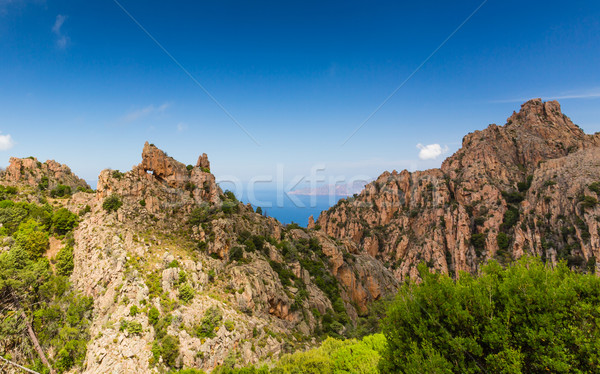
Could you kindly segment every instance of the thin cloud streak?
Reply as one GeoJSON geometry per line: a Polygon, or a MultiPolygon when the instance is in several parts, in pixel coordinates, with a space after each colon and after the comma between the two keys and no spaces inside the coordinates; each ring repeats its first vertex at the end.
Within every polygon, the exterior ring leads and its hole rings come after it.
{"type": "Polygon", "coordinates": [[[578,92],[567,93],[559,95],[554,96],[550,95],[544,95],[535,97],[514,99],[493,100],[491,103],[514,103],[516,102],[521,103],[541,96],[545,100],[557,100],[580,99],[593,99],[600,98],[600,89],[595,90],[591,90],[578,92]]]}
{"type": "Polygon", "coordinates": [[[56,44],[59,49],[65,49],[70,41],[69,37],[63,33],[61,29],[63,25],[67,18],[67,16],[59,14],[56,18],[55,22],[51,30],[57,37],[56,44]]]}
{"type": "Polygon", "coordinates": [[[128,113],[122,117],[121,121],[128,123],[134,122],[143,118],[145,118],[151,115],[155,115],[164,113],[169,107],[171,103],[164,103],[157,107],[153,104],[148,106],[141,109],[135,110],[128,113]]]}

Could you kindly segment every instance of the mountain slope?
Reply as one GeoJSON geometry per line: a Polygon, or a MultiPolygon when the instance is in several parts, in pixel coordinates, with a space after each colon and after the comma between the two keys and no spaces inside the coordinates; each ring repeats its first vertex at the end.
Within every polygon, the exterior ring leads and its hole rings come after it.
{"type": "MultiPolygon", "coordinates": [[[[96,193],[86,189],[52,199],[48,190],[39,185],[40,178],[57,179],[43,173],[36,162],[12,158],[10,170],[19,168],[21,175],[36,175],[36,178],[13,178],[11,173],[4,174],[4,183],[16,185],[16,198],[63,207],[82,216],[71,237],[73,265],[70,279],[73,291],[92,298],[93,310],[86,333],[89,338],[85,360],[75,370],[88,373],[161,371],[186,367],[210,370],[219,365],[253,363],[316,344],[323,336],[348,336],[358,315],[366,313],[368,303],[396,291],[397,281],[379,261],[358,252],[358,248],[348,241],[336,241],[319,232],[310,231],[292,225],[285,227],[274,219],[255,213],[250,205],[244,205],[230,192],[222,192],[216,183],[206,155],[202,155],[195,166],[182,164],[147,142],[142,152],[142,162],[130,171],[106,170],[101,172],[96,193]]],[[[52,345],[44,343],[42,347],[52,365],[58,369],[58,357],[52,345]]],[[[24,357],[18,356],[22,364],[31,364],[35,354],[24,357]]],[[[18,248],[10,244],[2,250],[12,254],[18,248]]],[[[44,254],[54,262],[54,255],[50,247],[44,254]]]]}
{"type": "Polygon", "coordinates": [[[441,168],[411,173],[407,171],[384,173],[359,194],[344,200],[319,216],[316,225],[325,233],[339,239],[350,238],[365,252],[385,263],[399,280],[417,276],[416,265],[421,261],[440,271],[456,273],[460,271],[476,272],[482,263],[493,257],[505,262],[527,253],[539,255],[552,262],[563,259],[580,268],[593,267],[600,245],[597,229],[597,197],[594,182],[600,181],[600,166],[597,161],[600,136],[586,134],[561,112],[559,104],[535,99],[523,104],[520,111],[512,115],[504,126],[493,125],[465,136],[461,149],[444,161],[441,168]]]}

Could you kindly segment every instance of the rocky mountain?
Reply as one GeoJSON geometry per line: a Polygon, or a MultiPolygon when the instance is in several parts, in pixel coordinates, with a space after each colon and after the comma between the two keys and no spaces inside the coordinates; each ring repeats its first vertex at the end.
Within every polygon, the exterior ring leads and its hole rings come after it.
{"type": "MultiPolygon", "coordinates": [[[[292,225],[284,226],[274,219],[263,216],[237,200],[232,193],[222,191],[216,183],[207,156],[203,153],[195,166],[180,163],[153,145],[145,143],[142,153],[142,161],[130,171],[107,170],[101,171],[96,192],[84,188],[57,196],[52,195],[54,182],[75,187],[80,180],[63,167],[42,167],[33,159],[12,159],[3,180],[15,186],[11,200],[38,203],[54,217],[57,209],[67,209],[81,217],[73,232],[61,237],[53,231],[54,225],[37,227],[50,227],[50,244],[45,254],[57,269],[62,266],[56,253],[71,245],[70,281],[73,292],[91,298],[93,310],[84,336],[88,336],[80,365],[76,366],[75,354],[60,348],[41,330],[35,331],[41,310],[25,310],[24,314],[31,314],[33,330],[42,336],[40,346],[54,368],[74,367],[75,372],[96,373],[119,372],[163,372],[170,369],[191,368],[210,370],[222,364],[248,364],[277,357],[281,354],[317,344],[322,335],[349,335],[358,316],[365,314],[369,303],[395,291],[399,282],[379,261],[362,252],[353,241],[332,239],[323,233],[292,225]],[[48,188],[39,184],[48,179],[48,188]]],[[[8,259],[21,248],[10,244],[2,249],[8,259]]],[[[0,332],[0,347],[17,347],[10,336],[4,341],[0,332]]],[[[31,354],[23,356],[15,354],[25,364],[41,355],[31,354]]],[[[13,204],[0,204],[0,221],[4,222],[4,208],[13,204]]],[[[9,308],[19,308],[13,302],[9,308]]],[[[4,290],[1,278],[0,291],[4,290]]]]}
{"type": "Polygon", "coordinates": [[[48,160],[43,163],[39,161],[35,157],[21,158],[10,157],[9,166],[0,173],[0,184],[11,186],[29,186],[46,190],[53,190],[60,186],[64,186],[58,190],[58,194],[63,194],[65,188],[74,191],[78,189],[89,190],[90,188],[87,182],[73,174],[70,168],[53,160],[48,160]]]}
{"type": "Polygon", "coordinates": [[[443,162],[441,168],[414,172],[385,172],[358,194],[340,201],[337,205],[322,213],[313,227],[337,239],[348,238],[359,246],[361,252],[381,260],[399,281],[417,276],[416,267],[421,261],[438,271],[456,274],[461,271],[475,273],[485,261],[494,257],[504,263],[526,254],[537,255],[552,263],[567,259],[570,267],[597,271],[596,259],[600,254],[600,210],[597,205],[600,191],[600,134],[587,135],[563,113],[558,102],[535,99],[523,104],[519,112],[510,116],[504,126],[490,125],[485,129],[465,135],[460,150],[443,162]]]}

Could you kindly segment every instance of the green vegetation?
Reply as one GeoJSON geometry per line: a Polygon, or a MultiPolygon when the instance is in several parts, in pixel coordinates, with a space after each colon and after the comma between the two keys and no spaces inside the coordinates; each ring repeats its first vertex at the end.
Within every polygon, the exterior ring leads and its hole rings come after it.
{"type": "Polygon", "coordinates": [[[419,267],[423,283],[403,285],[385,320],[383,330],[387,340],[387,346],[378,365],[382,372],[454,372],[459,373],[502,372],[506,373],[595,372],[600,364],[600,291],[600,277],[570,271],[564,262],[555,269],[546,266],[537,258],[524,258],[504,269],[495,262],[487,264],[478,278],[465,274],[455,281],[445,275],[432,274],[423,266],[419,267]]]}
{"type": "Polygon", "coordinates": [[[329,337],[319,347],[303,352],[283,355],[270,369],[266,366],[258,367],[233,368],[225,366],[217,368],[213,373],[220,374],[299,374],[305,373],[316,374],[342,373],[361,374],[374,374],[379,373],[377,365],[380,359],[380,354],[385,348],[385,337],[381,334],[375,334],[359,340],[354,339],[342,340],[329,337]]]}
{"type": "Polygon", "coordinates": [[[56,257],[56,274],[64,276],[70,276],[72,273],[74,268],[73,255],[73,247],[68,245],[61,249],[58,253],[56,257]]]}
{"type": "Polygon", "coordinates": [[[50,196],[54,198],[57,197],[69,197],[72,193],[71,187],[64,185],[60,184],[50,191],[50,196]]]}
{"type": "Polygon", "coordinates": [[[123,204],[119,196],[115,195],[111,195],[105,199],[102,206],[105,211],[110,212],[117,211],[123,204]]]}
{"type": "Polygon", "coordinates": [[[179,298],[186,303],[190,301],[194,298],[195,292],[193,288],[187,283],[184,283],[179,286],[179,298]]]}
{"type": "Polygon", "coordinates": [[[60,209],[54,212],[49,205],[40,206],[35,204],[5,200],[0,202],[0,234],[14,237],[14,242],[9,250],[0,253],[0,344],[6,351],[18,354],[18,359],[30,368],[42,372],[47,372],[42,363],[41,357],[33,342],[29,329],[39,342],[42,351],[56,372],[62,373],[82,364],[85,357],[93,302],[91,298],[79,296],[70,286],[68,278],[73,269],[73,248],[70,242],[57,253],[55,271],[44,256],[49,244],[50,234],[68,235],[76,223],[76,216],[65,210],[60,209]]]}
{"type": "Polygon", "coordinates": [[[215,336],[215,330],[220,324],[223,318],[221,310],[217,307],[211,307],[207,309],[199,325],[196,326],[194,330],[197,337],[204,338],[211,338],[215,336]]]}
{"type": "Polygon", "coordinates": [[[64,235],[73,229],[77,225],[78,221],[78,217],[65,208],[60,208],[53,214],[52,219],[52,227],[54,232],[59,235],[64,235]]]}
{"type": "Polygon", "coordinates": [[[502,250],[507,250],[510,244],[510,237],[506,234],[502,232],[499,232],[497,236],[497,241],[498,247],[502,250]]]}

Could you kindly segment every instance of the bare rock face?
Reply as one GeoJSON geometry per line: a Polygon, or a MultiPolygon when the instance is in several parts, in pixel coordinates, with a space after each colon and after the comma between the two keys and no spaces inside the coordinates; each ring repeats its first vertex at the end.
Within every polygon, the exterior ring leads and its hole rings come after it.
{"type": "Polygon", "coordinates": [[[189,176],[185,165],[177,161],[155,146],[146,142],[142,152],[142,163],[137,167],[147,173],[151,173],[158,181],[163,181],[169,186],[175,188],[184,188],[186,183],[189,181],[189,176]]]}
{"type": "Polygon", "coordinates": [[[142,152],[142,162],[127,173],[120,173],[119,171],[107,170],[102,171],[98,178],[97,196],[102,199],[112,194],[116,194],[132,202],[143,202],[143,206],[149,213],[157,215],[168,214],[178,210],[189,211],[194,205],[203,203],[216,204],[220,203],[221,190],[216,183],[214,175],[198,167],[188,169],[184,164],[175,160],[153,145],[146,142],[142,152]]]}
{"type": "Polygon", "coordinates": [[[68,186],[74,190],[78,187],[89,189],[89,185],[82,179],[73,174],[70,168],[53,160],[49,160],[43,163],[33,157],[25,158],[19,158],[11,157],[9,161],[9,165],[0,175],[0,182],[6,185],[27,185],[37,188],[41,183],[45,189],[51,189],[60,184],[68,186]]]}
{"type": "Polygon", "coordinates": [[[210,163],[209,161],[206,153],[203,153],[199,158],[197,162],[196,167],[207,170],[210,170],[210,163]]]}
{"type": "MultiPolygon", "coordinates": [[[[578,266],[587,263],[593,264],[598,248],[592,210],[588,207],[584,212],[578,207],[585,195],[597,199],[587,185],[600,178],[600,165],[593,161],[600,144],[600,136],[586,134],[561,112],[558,102],[545,102],[535,99],[523,104],[520,111],[509,117],[505,126],[491,125],[484,130],[464,136],[462,148],[442,163],[442,168],[415,172],[385,172],[375,181],[367,185],[358,196],[343,200],[320,216],[317,223],[325,233],[339,239],[349,239],[356,243],[362,252],[380,260],[393,272],[398,280],[417,276],[416,267],[421,261],[437,271],[457,273],[461,271],[476,272],[485,260],[492,258],[505,262],[527,253],[539,254],[550,261],[569,259],[578,266]],[[560,239],[554,233],[562,231],[574,232],[569,239],[560,239]],[[552,185],[553,195],[539,190],[544,183],[552,185]]],[[[587,205],[594,205],[589,197],[587,205]]]]}

